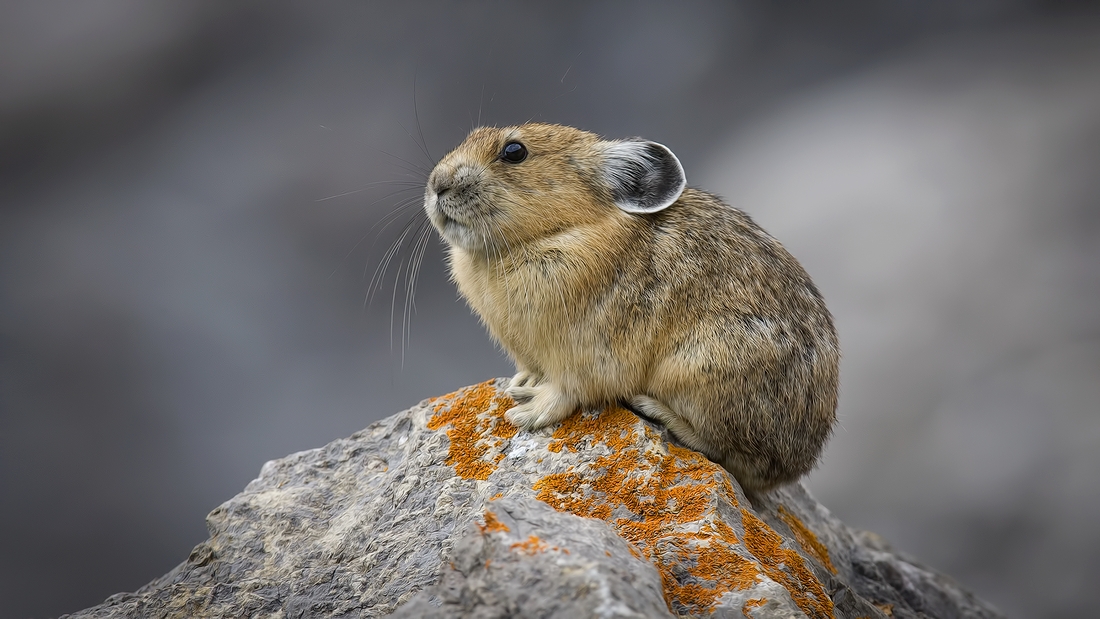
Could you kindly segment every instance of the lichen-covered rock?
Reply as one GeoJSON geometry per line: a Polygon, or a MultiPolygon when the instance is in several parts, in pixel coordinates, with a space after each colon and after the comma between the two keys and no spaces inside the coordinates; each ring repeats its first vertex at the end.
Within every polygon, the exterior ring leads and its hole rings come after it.
{"type": "Polygon", "coordinates": [[[541,433],[520,432],[502,418],[511,402],[495,380],[430,401],[381,421],[347,439],[266,464],[259,478],[208,516],[210,539],[196,547],[186,562],[133,594],[120,594],[70,617],[480,617],[668,617],[700,614],[715,617],[998,617],[997,612],[941,575],[895,553],[873,535],[849,531],[796,484],[749,503],[731,476],[701,455],[670,443],[661,429],[621,408],[585,412],[541,433]]]}

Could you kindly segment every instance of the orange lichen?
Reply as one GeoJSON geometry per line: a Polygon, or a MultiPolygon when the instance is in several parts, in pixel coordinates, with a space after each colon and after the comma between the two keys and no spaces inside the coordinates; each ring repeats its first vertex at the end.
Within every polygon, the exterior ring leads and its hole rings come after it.
{"type": "Polygon", "coordinates": [[[489,461],[485,458],[491,451],[499,450],[505,441],[516,435],[517,429],[503,418],[503,411],[513,404],[509,397],[498,395],[492,380],[449,394],[438,399],[433,408],[434,413],[426,426],[433,431],[449,425],[447,432],[450,442],[447,464],[452,465],[459,476],[467,479],[486,480],[504,456],[498,452],[489,461]]]}
{"type": "Polygon", "coordinates": [[[746,546],[757,559],[765,573],[773,580],[784,586],[790,593],[794,601],[805,614],[814,619],[833,618],[833,603],[821,583],[806,566],[801,556],[794,550],[782,547],[782,537],[749,511],[741,507],[742,521],[746,546]]]}
{"type": "Polygon", "coordinates": [[[658,444],[656,435],[630,412],[614,406],[597,415],[586,414],[570,416],[555,432],[548,448],[555,452],[599,449],[591,464],[546,476],[534,485],[538,498],[560,510],[583,516],[603,519],[614,525],[619,535],[629,542],[632,554],[648,560],[657,566],[670,608],[678,612],[704,612],[712,609],[726,591],[747,589],[756,582],[758,572],[751,562],[736,551],[740,546],[732,528],[718,518],[712,498],[719,493],[736,505],[735,494],[719,468],[700,454],[671,445],[667,454],[656,450],[644,451],[639,448],[638,431],[644,431],[650,443],[658,444]]]}
{"type": "Polygon", "coordinates": [[[894,605],[892,604],[874,604],[880,610],[888,617],[893,617],[894,615],[893,611],[894,605]]]}
{"type": "Polygon", "coordinates": [[[520,552],[529,555],[537,554],[545,551],[549,549],[558,550],[557,547],[550,548],[547,544],[534,535],[531,535],[527,540],[520,542],[513,543],[510,547],[511,550],[520,552]]]}
{"type": "Polygon", "coordinates": [[[548,446],[549,451],[560,452],[563,447],[575,452],[595,442],[600,442],[615,451],[623,450],[635,444],[636,431],[634,427],[638,420],[634,414],[620,407],[613,407],[597,415],[585,414],[576,414],[571,416],[556,429],[548,446]]]}
{"type": "Polygon", "coordinates": [[[484,521],[484,525],[478,524],[479,529],[483,534],[495,532],[508,532],[511,530],[507,526],[499,521],[493,512],[486,510],[483,515],[484,521]]]}
{"type": "MultiPolygon", "coordinates": [[[[573,414],[555,430],[546,449],[557,454],[585,451],[590,457],[563,472],[547,475],[533,485],[539,499],[559,510],[612,523],[634,556],[652,562],[659,570],[668,607],[679,614],[712,611],[724,593],[751,588],[760,578],[760,570],[788,589],[798,606],[812,618],[832,617],[832,602],[797,552],[782,547],[779,535],[742,508],[743,542],[718,512],[719,503],[737,506],[736,493],[726,473],[697,452],[668,444],[666,452],[659,436],[632,413],[615,405],[601,412],[573,414]]],[[[498,393],[492,380],[448,395],[436,400],[428,426],[435,431],[446,426],[451,445],[447,461],[462,478],[485,480],[497,469],[506,442],[518,432],[502,415],[512,404],[511,399],[498,393]]],[[[533,536],[511,548],[529,554],[547,550],[546,544],[533,536]]],[[[485,532],[500,522],[486,512],[485,532]]]]}
{"type": "Polygon", "coordinates": [[[781,504],[778,508],[778,515],[791,529],[796,540],[805,552],[813,557],[834,575],[838,572],[831,562],[827,547],[819,541],[815,534],[781,504]]]}
{"type": "Polygon", "coordinates": [[[751,598],[744,603],[742,607],[742,614],[750,619],[752,619],[751,615],[749,614],[752,609],[760,607],[766,604],[767,600],[764,598],[751,598]]]}

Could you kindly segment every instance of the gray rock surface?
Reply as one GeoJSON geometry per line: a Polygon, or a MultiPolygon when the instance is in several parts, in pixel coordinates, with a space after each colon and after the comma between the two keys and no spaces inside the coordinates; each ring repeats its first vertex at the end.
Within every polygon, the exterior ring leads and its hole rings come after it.
{"type": "Polygon", "coordinates": [[[700,455],[669,442],[661,429],[621,408],[587,412],[539,433],[519,432],[501,416],[510,403],[497,380],[472,386],[391,416],[346,439],[265,464],[259,478],[208,516],[210,535],[179,567],[135,592],[115,595],[100,605],[68,616],[75,618],[140,617],[602,617],[611,618],[704,615],[715,617],[1000,617],[999,613],[943,576],[894,552],[876,535],[849,530],[796,484],[750,504],[732,477],[700,455]]]}

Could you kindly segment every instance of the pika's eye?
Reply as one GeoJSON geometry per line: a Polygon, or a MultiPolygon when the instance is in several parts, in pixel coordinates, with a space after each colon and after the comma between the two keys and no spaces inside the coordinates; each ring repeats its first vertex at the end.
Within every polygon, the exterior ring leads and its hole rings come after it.
{"type": "Polygon", "coordinates": [[[518,163],[523,161],[526,159],[528,152],[525,146],[518,142],[513,141],[506,144],[502,150],[500,155],[500,159],[506,162],[513,163],[518,163]]]}

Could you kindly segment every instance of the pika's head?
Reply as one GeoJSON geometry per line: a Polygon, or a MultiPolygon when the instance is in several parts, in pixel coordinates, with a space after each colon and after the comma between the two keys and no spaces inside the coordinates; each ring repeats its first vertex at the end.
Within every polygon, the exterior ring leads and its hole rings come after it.
{"type": "Polygon", "coordinates": [[[433,225],[450,244],[471,252],[501,251],[541,238],[567,232],[573,227],[619,217],[641,216],[667,208],[678,199],[686,184],[684,172],[676,156],[662,144],[636,139],[608,142],[591,133],[569,127],[547,124],[529,124],[500,128],[478,128],[437,164],[429,177],[425,193],[425,209],[433,225]]]}

